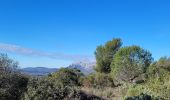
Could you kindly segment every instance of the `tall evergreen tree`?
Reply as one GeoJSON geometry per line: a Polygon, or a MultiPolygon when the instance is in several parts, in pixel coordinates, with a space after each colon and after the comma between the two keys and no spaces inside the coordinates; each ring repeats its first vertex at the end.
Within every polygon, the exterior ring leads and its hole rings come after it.
{"type": "Polygon", "coordinates": [[[97,63],[97,65],[95,69],[97,72],[106,73],[110,73],[111,69],[110,66],[115,54],[119,49],[122,45],[122,43],[121,39],[117,38],[115,39],[114,39],[110,41],[108,41],[103,47],[102,45],[97,47],[96,52],[95,50],[95,55],[97,63]]]}

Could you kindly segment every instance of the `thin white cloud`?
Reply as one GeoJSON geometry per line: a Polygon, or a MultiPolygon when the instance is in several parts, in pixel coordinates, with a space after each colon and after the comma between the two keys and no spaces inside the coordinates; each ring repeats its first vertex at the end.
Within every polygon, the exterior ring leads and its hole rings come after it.
{"type": "Polygon", "coordinates": [[[27,56],[31,56],[44,57],[54,59],[70,60],[77,61],[89,61],[94,60],[93,56],[79,55],[74,55],[59,53],[53,53],[47,52],[36,50],[35,50],[28,48],[22,47],[17,45],[2,43],[0,43],[0,50],[3,51],[17,54],[27,56]]]}

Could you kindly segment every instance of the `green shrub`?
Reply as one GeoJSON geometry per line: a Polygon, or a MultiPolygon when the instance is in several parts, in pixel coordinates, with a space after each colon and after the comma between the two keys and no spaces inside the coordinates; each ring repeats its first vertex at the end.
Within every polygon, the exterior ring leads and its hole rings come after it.
{"type": "Polygon", "coordinates": [[[146,82],[140,85],[131,85],[131,83],[128,87],[127,94],[126,92],[126,97],[129,96],[134,96],[138,95],[142,93],[146,93],[152,96],[153,97],[160,97],[166,100],[169,100],[170,98],[170,94],[169,96],[170,92],[170,73],[164,73],[164,74],[158,77],[152,76],[148,78],[146,82]]]}
{"type": "Polygon", "coordinates": [[[46,77],[38,78],[30,78],[27,88],[27,92],[24,95],[22,99],[25,100],[91,100],[95,99],[98,100],[102,100],[102,99],[93,95],[88,95],[78,89],[78,85],[79,87],[81,85],[80,80],[81,76],[82,78],[82,74],[79,70],[75,69],[63,68],[57,72],[50,75],[46,77]]]}
{"type": "Polygon", "coordinates": [[[146,85],[145,83],[145,87],[148,92],[149,93],[155,96],[159,96],[163,98],[169,100],[170,98],[170,94],[169,96],[170,92],[169,93],[170,89],[170,72],[169,70],[170,62],[169,58],[163,57],[161,59],[154,63],[150,66],[147,72],[148,76],[148,79],[146,85]]]}
{"type": "Polygon", "coordinates": [[[134,85],[130,85],[128,88],[127,94],[125,95],[130,96],[134,96],[139,95],[144,92],[144,89],[142,85],[136,85],[138,86],[134,85]]]}
{"type": "Polygon", "coordinates": [[[157,77],[161,77],[167,73],[169,73],[170,71],[170,58],[164,57],[160,58],[156,63],[155,61],[149,68],[147,72],[147,74],[151,77],[155,77],[153,76],[157,77]]]}
{"type": "Polygon", "coordinates": [[[91,74],[87,76],[84,80],[83,85],[86,87],[100,88],[113,87],[115,86],[113,80],[110,76],[109,74],[99,73],[94,73],[96,74],[91,74]]]}
{"type": "Polygon", "coordinates": [[[152,61],[153,57],[152,59],[151,53],[145,50],[138,46],[130,46],[128,47],[124,47],[122,48],[116,53],[111,66],[112,68],[112,75],[114,78],[115,79],[119,81],[131,82],[135,78],[146,72],[146,70],[149,66],[152,61]]]}
{"type": "Polygon", "coordinates": [[[54,82],[56,83],[54,84],[59,84],[65,86],[80,86],[82,83],[82,77],[84,76],[81,72],[80,70],[76,69],[65,68],[61,68],[60,70],[55,73],[51,74],[48,78],[50,80],[54,82]]]}
{"type": "Polygon", "coordinates": [[[16,73],[14,74],[15,73],[12,74],[0,75],[0,100],[19,100],[24,92],[26,91],[27,83],[28,82],[28,78],[24,76],[21,74],[16,73]]]}
{"type": "Polygon", "coordinates": [[[160,58],[159,60],[156,64],[157,67],[165,69],[169,71],[170,71],[170,58],[164,57],[160,58]]]}
{"type": "Polygon", "coordinates": [[[5,54],[0,54],[0,100],[20,100],[21,96],[22,96],[23,92],[27,91],[26,90],[28,79],[27,77],[23,75],[17,70],[18,66],[18,63],[15,61],[11,59],[5,54]]]}
{"type": "Polygon", "coordinates": [[[59,84],[55,84],[55,82],[48,80],[47,80],[44,78],[38,79],[40,78],[34,78],[30,80],[27,88],[28,88],[27,92],[25,94],[22,99],[23,100],[102,100],[102,99],[93,95],[88,95],[78,89],[79,88],[68,86],[64,86],[59,84]]]}

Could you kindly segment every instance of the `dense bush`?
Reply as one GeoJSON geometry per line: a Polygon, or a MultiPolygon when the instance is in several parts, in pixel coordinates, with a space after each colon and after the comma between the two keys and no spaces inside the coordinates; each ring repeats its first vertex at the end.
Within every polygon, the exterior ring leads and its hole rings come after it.
{"type": "Polygon", "coordinates": [[[164,57],[160,58],[156,63],[155,61],[149,68],[147,72],[149,76],[161,77],[162,76],[165,74],[170,72],[170,58],[164,57]]]}
{"type": "Polygon", "coordinates": [[[157,67],[165,69],[169,71],[170,71],[170,58],[164,57],[160,58],[159,60],[156,64],[157,67]]]}
{"type": "Polygon", "coordinates": [[[56,85],[55,82],[50,81],[45,79],[32,79],[34,80],[30,80],[27,89],[28,87],[28,89],[24,96],[23,100],[61,100],[65,98],[71,93],[69,92],[75,91],[73,90],[72,89],[72,88],[60,86],[61,85],[56,85]]]}
{"type": "Polygon", "coordinates": [[[17,70],[18,65],[17,62],[16,62],[11,59],[5,54],[0,54],[0,100],[19,100],[21,97],[23,93],[24,92],[26,91],[27,81],[28,83],[28,78],[25,76],[19,73],[17,70]]]}
{"type": "Polygon", "coordinates": [[[93,98],[97,100],[101,100],[101,99],[97,97],[92,95],[88,95],[78,89],[78,85],[79,87],[81,84],[81,79],[83,76],[83,74],[79,71],[81,70],[67,68],[63,68],[59,70],[59,71],[52,74],[46,77],[38,78],[34,78],[30,79],[29,83],[27,87],[28,89],[24,96],[23,100],[59,100],[93,100],[93,98]]]}
{"type": "Polygon", "coordinates": [[[153,57],[152,59],[151,53],[145,50],[138,46],[131,46],[127,47],[124,47],[122,48],[116,53],[111,66],[112,68],[112,74],[115,79],[121,81],[130,82],[134,80],[132,79],[134,79],[140,75],[146,72],[147,69],[152,61],[153,57]]]}
{"type": "Polygon", "coordinates": [[[24,91],[25,93],[27,85],[28,79],[28,78],[20,74],[15,73],[15,74],[0,75],[0,100],[19,100],[21,97],[23,93],[24,91]]]}
{"type": "Polygon", "coordinates": [[[170,99],[170,83],[169,85],[170,81],[170,72],[169,68],[170,64],[170,59],[165,57],[160,58],[156,63],[155,61],[149,68],[147,72],[148,76],[148,79],[146,84],[145,85],[145,86],[149,92],[150,94],[162,97],[166,99],[170,99]]]}
{"type": "Polygon", "coordinates": [[[100,88],[113,87],[115,86],[113,80],[110,76],[110,75],[102,73],[94,73],[96,74],[91,74],[87,76],[84,80],[83,85],[86,87],[100,88]]]}
{"type": "Polygon", "coordinates": [[[65,68],[61,68],[60,70],[50,75],[49,75],[48,79],[51,81],[55,82],[55,84],[57,84],[65,86],[80,86],[82,83],[82,79],[84,75],[83,74],[80,70],[73,68],[75,69],[65,68]]]}
{"type": "Polygon", "coordinates": [[[166,100],[169,100],[170,98],[170,83],[169,85],[170,81],[170,73],[164,73],[166,74],[156,77],[158,76],[154,77],[156,76],[150,76],[145,83],[139,85],[135,85],[129,84],[128,88],[127,89],[126,96],[134,96],[138,95],[142,93],[146,93],[153,96],[154,97],[160,97],[166,100]]]}
{"type": "Polygon", "coordinates": [[[61,84],[56,84],[56,81],[51,81],[46,78],[32,78],[29,82],[27,89],[28,87],[28,89],[23,98],[21,99],[26,100],[102,100],[102,99],[98,97],[93,95],[89,95],[81,91],[77,88],[73,86],[64,86],[61,84]]]}

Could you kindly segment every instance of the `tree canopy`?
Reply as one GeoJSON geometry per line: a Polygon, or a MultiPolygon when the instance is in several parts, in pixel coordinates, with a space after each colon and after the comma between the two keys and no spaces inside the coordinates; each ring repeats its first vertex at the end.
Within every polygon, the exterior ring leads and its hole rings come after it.
{"type": "Polygon", "coordinates": [[[129,47],[124,47],[122,48],[116,53],[111,66],[112,68],[112,73],[114,77],[122,81],[129,81],[136,77],[137,77],[141,74],[144,73],[151,63],[153,59],[151,53],[149,51],[145,50],[142,48],[138,46],[127,46],[129,47]]]}
{"type": "Polygon", "coordinates": [[[115,39],[114,39],[110,41],[108,41],[103,47],[102,45],[97,47],[96,52],[95,50],[95,55],[97,63],[97,64],[96,68],[95,68],[97,72],[108,73],[112,70],[111,69],[110,66],[115,54],[119,49],[121,47],[122,43],[121,39],[117,38],[115,39]]]}

